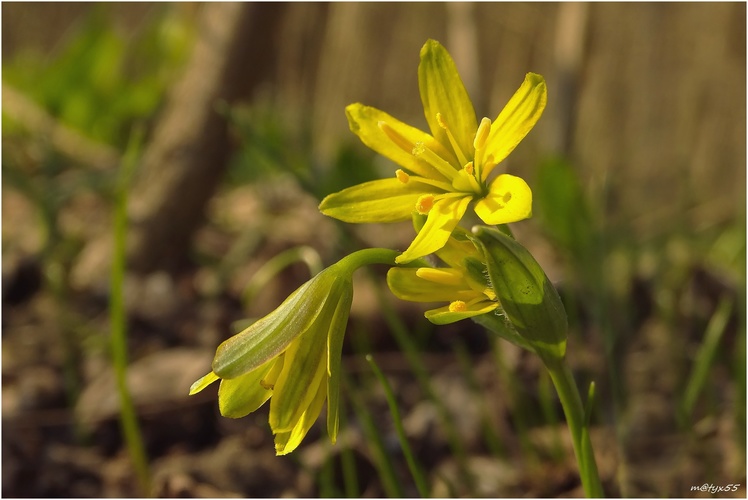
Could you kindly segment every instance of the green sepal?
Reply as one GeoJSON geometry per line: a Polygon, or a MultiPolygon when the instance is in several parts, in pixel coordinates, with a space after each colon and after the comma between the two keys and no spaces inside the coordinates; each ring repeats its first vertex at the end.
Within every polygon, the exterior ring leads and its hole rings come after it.
{"type": "Polygon", "coordinates": [[[557,292],[538,263],[524,247],[496,229],[477,225],[473,230],[476,244],[482,251],[492,285],[503,310],[516,330],[533,348],[542,358],[562,359],[565,353],[568,323],[564,307],[557,292]]]}

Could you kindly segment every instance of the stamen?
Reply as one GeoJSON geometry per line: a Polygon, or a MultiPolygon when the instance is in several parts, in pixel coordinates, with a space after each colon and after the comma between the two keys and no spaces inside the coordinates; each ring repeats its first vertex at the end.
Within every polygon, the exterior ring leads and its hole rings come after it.
{"type": "Polygon", "coordinates": [[[419,214],[424,215],[428,214],[433,206],[434,202],[434,195],[423,195],[419,197],[415,206],[416,210],[419,214]]]}
{"type": "Polygon", "coordinates": [[[462,168],[470,175],[474,175],[474,169],[473,162],[469,162],[462,168]]]}
{"type": "Polygon", "coordinates": [[[474,141],[474,147],[477,151],[484,148],[487,141],[490,132],[491,124],[491,120],[485,116],[481,121],[476,134],[474,141]]]}
{"type": "Polygon", "coordinates": [[[450,303],[448,308],[450,312],[463,312],[467,310],[467,304],[463,301],[457,300],[450,303]]]}
{"type": "Polygon", "coordinates": [[[454,179],[456,172],[455,168],[448,162],[429,148],[422,142],[417,142],[410,152],[415,156],[424,160],[450,181],[454,179]]]}
{"type": "Polygon", "coordinates": [[[410,175],[405,172],[401,169],[397,169],[395,173],[396,177],[401,183],[406,184],[407,184],[410,179],[410,175]]]}
{"type": "Polygon", "coordinates": [[[413,176],[409,176],[409,182],[415,182],[425,184],[446,192],[452,191],[452,187],[450,183],[436,180],[428,178],[415,175],[411,175],[413,176]]]}
{"type": "Polygon", "coordinates": [[[448,138],[458,158],[459,163],[462,165],[466,164],[468,162],[468,158],[461,149],[456,139],[451,132],[446,121],[442,115],[442,114],[437,112],[436,118],[438,123],[441,128],[445,130],[448,138]]]}
{"type": "Polygon", "coordinates": [[[383,121],[379,121],[377,125],[388,137],[389,139],[405,152],[410,153],[414,149],[414,144],[410,141],[404,137],[391,127],[387,123],[383,121]]]}

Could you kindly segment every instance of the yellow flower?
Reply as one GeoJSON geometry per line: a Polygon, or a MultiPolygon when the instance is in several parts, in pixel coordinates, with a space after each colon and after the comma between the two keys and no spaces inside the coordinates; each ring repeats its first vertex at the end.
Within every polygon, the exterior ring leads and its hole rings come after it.
{"type": "Polygon", "coordinates": [[[292,294],[275,310],[240,333],[228,339],[218,347],[211,372],[194,383],[190,389],[190,394],[196,394],[216,380],[221,379],[218,395],[220,412],[225,417],[240,418],[256,410],[270,398],[269,423],[275,437],[276,454],[281,455],[294,451],[318,417],[327,398],[327,429],[331,440],[335,442],[338,430],[338,403],[340,368],[342,345],[353,293],[350,272],[341,271],[337,265],[323,271],[292,294]]]}
{"type": "Polygon", "coordinates": [[[217,380],[221,380],[218,395],[219,410],[224,417],[239,418],[257,410],[270,398],[269,423],[275,438],[276,454],[283,455],[296,449],[319,416],[327,399],[327,430],[332,443],[336,441],[339,425],[339,393],[342,346],[353,295],[352,275],[355,270],[365,265],[378,264],[394,265],[395,251],[383,249],[364,249],[349,255],[324,270],[293,292],[279,307],[238,334],[224,341],[217,349],[212,365],[212,371],[192,384],[189,395],[196,394],[217,380]]]}
{"type": "Polygon", "coordinates": [[[431,322],[439,325],[453,322],[491,312],[499,307],[499,303],[487,277],[485,266],[480,258],[480,254],[471,241],[466,238],[466,231],[458,227],[442,248],[435,253],[448,267],[434,267],[408,268],[396,267],[389,270],[387,276],[387,283],[394,295],[403,300],[419,302],[450,302],[447,306],[427,311],[424,316],[431,322]]]}
{"type": "Polygon", "coordinates": [[[487,224],[502,224],[519,221],[531,216],[532,192],[524,180],[506,173],[488,180],[497,164],[504,160],[533,127],[543,112],[547,98],[546,86],[542,76],[532,73],[527,74],[523,83],[495,120],[484,118],[478,124],[473,106],[449,53],[437,41],[428,40],[421,50],[418,72],[420,93],[431,134],[418,130],[377,109],[357,103],[347,106],[346,112],[351,130],[369,147],[401,166],[392,178],[367,182],[327,196],[319,205],[322,213],[346,222],[359,223],[395,222],[407,220],[414,211],[428,216],[426,223],[408,248],[397,259],[397,263],[405,263],[434,252],[443,246],[473,200],[474,212],[487,224]]]}

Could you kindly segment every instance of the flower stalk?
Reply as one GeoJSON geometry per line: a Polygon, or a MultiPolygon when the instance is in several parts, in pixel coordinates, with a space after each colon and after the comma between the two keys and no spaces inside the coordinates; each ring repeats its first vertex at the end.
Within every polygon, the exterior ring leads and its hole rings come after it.
{"type": "Polygon", "coordinates": [[[589,498],[603,498],[604,494],[600,480],[589,432],[588,423],[585,418],[585,412],[579,392],[570,369],[564,359],[543,360],[550,375],[562,405],[566,419],[572,438],[575,455],[578,465],[582,484],[585,494],[589,498]]]}

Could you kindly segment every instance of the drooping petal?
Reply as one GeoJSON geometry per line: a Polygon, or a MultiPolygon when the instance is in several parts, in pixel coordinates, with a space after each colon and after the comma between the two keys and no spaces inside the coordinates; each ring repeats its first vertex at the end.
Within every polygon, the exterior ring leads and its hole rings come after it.
{"type": "Polygon", "coordinates": [[[436,201],[428,214],[426,222],[407,250],[394,260],[398,263],[406,263],[434,252],[443,247],[452,232],[464,214],[471,200],[470,196],[446,198],[436,201]]]}
{"type": "Polygon", "coordinates": [[[338,279],[333,268],[328,268],[301,286],[288,297],[279,307],[238,334],[228,339],[218,346],[212,365],[213,372],[222,378],[235,378],[256,368],[268,360],[278,355],[297,337],[309,328],[315,321],[325,305],[330,290],[338,279]],[[309,300],[310,297],[323,296],[324,300],[309,300]]]}
{"type": "Polygon", "coordinates": [[[263,365],[252,371],[233,379],[222,379],[218,393],[220,415],[231,418],[241,418],[258,409],[271,397],[273,391],[263,386],[260,382],[274,364],[284,360],[276,358],[267,362],[263,365]]]}
{"type": "Polygon", "coordinates": [[[453,304],[425,312],[425,317],[432,323],[438,325],[450,324],[461,320],[490,312],[498,307],[498,302],[483,300],[473,304],[467,303],[464,309],[455,310],[453,304]]]}
{"type": "Polygon", "coordinates": [[[547,91],[545,82],[542,76],[534,73],[528,73],[524,81],[492,124],[490,133],[484,149],[476,153],[476,162],[482,164],[481,177],[484,182],[494,167],[509,155],[534,126],[542,114],[547,102],[547,91]]]}
{"type": "Polygon", "coordinates": [[[298,420],[293,428],[288,431],[275,433],[275,440],[276,456],[285,455],[295,450],[308,432],[319,416],[326,397],[326,389],[323,383],[317,389],[310,404],[298,420]]]}
{"type": "Polygon", "coordinates": [[[485,223],[490,225],[505,224],[522,220],[530,217],[532,213],[532,194],[531,190],[525,181],[519,177],[508,174],[501,174],[490,184],[489,194],[475,204],[475,212],[485,223]]]}
{"type": "Polygon", "coordinates": [[[336,442],[339,425],[339,393],[341,370],[341,362],[343,342],[353,297],[353,286],[345,290],[338,304],[329,327],[329,333],[327,339],[327,383],[326,387],[327,399],[327,426],[328,434],[332,442],[336,442]]]}
{"type": "Polygon", "coordinates": [[[296,424],[298,420],[311,403],[316,393],[316,389],[323,381],[327,373],[327,339],[329,328],[338,304],[339,291],[331,291],[330,296],[336,300],[327,300],[323,310],[310,328],[295,340],[284,352],[284,367],[275,384],[273,397],[270,404],[269,422],[274,433],[290,431],[296,424]]]}
{"type": "Polygon", "coordinates": [[[319,209],[323,214],[348,223],[373,223],[396,222],[410,219],[416,203],[419,197],[427,192],[426,189],[434,190],[429,186],[415,182],[404,183],[394,177],[389,179],[374,180],[350,187],[325,197],[320,204],[319,209]]]}
{"type": "Polygon", "coordinates": [[[220,379],[215,373],[211,371],[211,372],[202,377],[192,384],[189,391],[189,395],[193,395],[199,393],[209,385],[216,381],[220,379]]]}
{"type": "Polygon", "coordinates": [[[348,119],[350,130],[358,136],[365,145],[413,173],[425,177],[440,180],[446,179],[431,166],[416,157],[411,153],[416,144],[422,143],[431,150],[442,156],[451,154],[429,134],[407,124],[376,108],[357,103],[346,106],[346,115],[348,119]],[[384,123],[384,128],[380,126],[380,122],[384,123]]]}
{"type": "MultiPolygon", "coordinates": [[[[477,123],[474,108],[452,58],[445,48],[438,42],[434,40],[428,40],[421,49],[418,73],[420,94],[424,109],[425,116],[433,136],[442,144],[449,149],[453,149],[446,132],[437,119],[437,113],[440,113],[446,122],[459,148],[467,156],[471,159],[473,151],[473,142],[477,128],[477,123]]],[[[459,154],[455,154],[455,158],[459,158],[459,154]]]]}
{"type": "Polygon", "coordinates": [[[395,296],[403,300],[415,302],[447,302],[458,299],[468,300],[476,295],[470,288],[467,283],[451,285],[436,285],[432,282],[426,280],[418,275],[419,269],[407,268],[391,268],[387,274],[387,283],[390,289],[395,296]]]}

